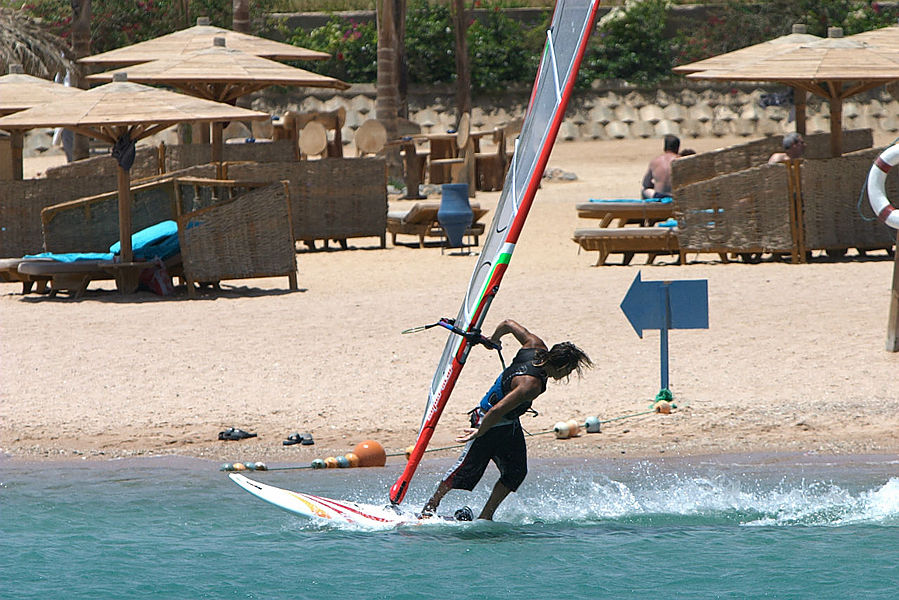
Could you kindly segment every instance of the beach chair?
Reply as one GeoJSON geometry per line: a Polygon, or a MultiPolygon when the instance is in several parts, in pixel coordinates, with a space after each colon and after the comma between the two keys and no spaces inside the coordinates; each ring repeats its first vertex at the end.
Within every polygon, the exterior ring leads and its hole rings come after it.
{"type": "Polygon", "coordinates": [[[595,266],[604,266],[610,253],[623,253],[622,265],[628,265],[636,253],[647,253],[646,264],[652,264],[657,256],[663,254],[679,254],[678,263],[683,261],[674,227],[621,227],[619,228],[591,228],[577,229],[574,233],[573,240],[584,250],[600,252],[595,266]]]}
{"type": "MultiPolygon", "coordinates": [[[[391,235],[393,246],[397,245],[396,236],[399,234],[419,236],[419,248],[425,248],[425,237],[443,238],[444,232],[438,221],[438,214],[440,207],[440,202],[417,202],[407,211],[392,211],[387,213],[387,230],[391,235]]],[[[478,221],[489,211],[480,207],[479,203],[470,203],[473,216],[472,222],[465,232],[466,235],[473,236],[474,245],[478,245],[480,236],[485,232],[485,224],[478,221]]]]}
{"type": "Polygon", "coordinates": [[[495,191],[502,190],[505,178],[512,156],[507,149],[507,141],[514,138],[520,133],[522,122],[520,118],[504,126],[494,128],[491,132],[483,132],[471,135],[476,139],[490,134],[496,149],[492,152],[482,152],[479,143],[475,154],[475,167],[477,182],[477,189],[484,191],[495,191]]]}
{"type": "Polygon", "coordinates": [[[599,228],[606,228],[615,225],[619,227],[636,224],[647,227],[674,217],[675,205],[671,198],[656,200],[633,200],[629,199],[613,200],[593,200],[576,205],[578,218],[599,219],[599,228]]]}
{"type": "Polygon", "coordinates": [[[0,281],[13,283],[14,282],[22,282],[22,294],[27,294],[31,292],[36,282],[37,286],[36,293],[46,293],[48,284],[51,279],[49,276],[35,276],[25,273],[18,272],[18,266],[29,259],[21,258],[8,258],[6,259],[0,259],[0,281]]]}
{"type": "Polygon", "coordinates": [[[180,253],[176,222],[168,220],[137,232],[132,236],[133,262],[123,263],[115,261],[121,247],[118,241],[111,245],[107,253],[90,252],[80,253],[45,253],[22,257],[16,266],[17,271],[23,278],[50,283],[49,296],[54,297],[61,291],[68,291],[77,299],[82,297],[91,282],[99,280],[119,280],[126,277],[129,272],[133,274],[132,280],[137,282],[140,273],[148,269],[156,269],[160,261],[169,272],[180,273],[180,253]]]}

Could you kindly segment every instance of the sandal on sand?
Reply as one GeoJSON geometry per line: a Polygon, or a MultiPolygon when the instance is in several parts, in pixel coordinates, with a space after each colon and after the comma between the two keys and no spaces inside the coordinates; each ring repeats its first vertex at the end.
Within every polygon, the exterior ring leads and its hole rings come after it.
{"type": "Polygon", "coordinates": [[[218,436],[219,440],[233,441],[256,437],[257,433],[251,433],[240,429],[228,428],[228,429],[220,432],[218,436]]]}
{"type": "Polygon", "coordinates": [[[286,446],[298,444],[303,441],[302,437],[297,433],[293,433],[288,436],[287,439],[283,440],[282,444],[286,446]]]}
{"type": "Polygon", "coordinates": [[[308,433],[304,433],[299,436],[301,440],[301,444],[304,445],[314,445],[314,440],[312,435],[308,433]]]}

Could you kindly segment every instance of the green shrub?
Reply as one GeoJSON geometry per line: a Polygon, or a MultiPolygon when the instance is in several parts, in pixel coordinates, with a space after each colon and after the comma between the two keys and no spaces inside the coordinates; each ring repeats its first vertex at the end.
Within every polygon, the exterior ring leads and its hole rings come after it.
{"type": "Polygon", "coordinates": [[[528,29],[519,22],[509,18],[498,7],[488,12],[484,21],[474,21],[469,28],[467,37],[470,60],[472,87],[477,90],[486,91],[496,91],[507,87],[509,83],[533,82],[542,52],[545,35],[546,25],[528,29]]]}
{"type": "Polygon", "coordinates": [[[680,33],[677,39],[679,64],[691,62],[769,40],[790,33],[793,23],[807,24],[808,33],[825,37],[829,26],[842,26],[845,36],[895,23],[899,10],[895,4],[884,6],[879,3],[855,0],[773,0],[767,3],[748,4],[739,0],[729,0],[710,15],[708,19],[693,31],[680,33]]]}
{"type": "Polygon", "coordinates": [[[582,82],[594,79],[621,79],[632,83],[651,84],[671,76],[673,43],[664,35],[670,2],[666,0],[628,0],[624,7],[614,9],[601,19],[598,28],[598,35],[593,36],[590,51],[585,58],[580,77],[582,82]]]}
{"type": "Polygon", "coordinates": [[[377,75],[377,28],[374,22],[359,23],[338,17],[332,17],[326,25],[307,32],[301,29],[294,31],[288,38],[288,42],[294,45],[329,53],[332,57],[328,60],[302,64],[303,68],[343,80],[349,82],[375,82],[377,75]]]}
{"type": "MultiPolygon", "coordinates": [[[[197,16],[209,16],[213,25],[230,28],[231,22],[232,0],[190,0],[190,15],[184,16],[181,0],[141,0],[133,1],[111,0],[92,0],[91,21],[92,53],[96,54],[170,33],[195,24],[197,16]]],[[[52,33],[68,39],[71,33],[72,10],[69,0],[29,0],[22,5],[22,9],[31,16],[40,19],[52,33]]],[[[250,3],[251,17],[257,17],[270,8],[275,0],[254,0],[250,3]]]]}
{"type": "Polygon", "coordinates": [[[417,83],[430,84],[454,81],[456,76],[455,55],[455,35],[453,30],[451,13],[447,4],[441,5],[418,1],[409,3],[406,19],[406,52],[409,80],[417,83]]]}
{"type": "MultiPolygon", "coordinates": [[[[469,27],[467,36],[473,89],[478,90],[495,90],[517,82],[531,82],[535,74],[543,41],[545,26],[528,29],[496,8],[488,13],[484,23],[473,21],[469,27]]],[[[357,83],[373,83],[377,76],[377,32],[375,23],[358,24],[339,17],[333,17],[326,26],[306,32],[301,29],[285,33],[290,43],[332,54],[331,60],[303,65],[320,73],[357,83]]],[[[406,53],[409,82],[419,84],[452,83],[456,80],[455,41],[451,13],[446,5],[431,4],[424,0],[412,0],[407,7],[406,28],[406,53]]]]}

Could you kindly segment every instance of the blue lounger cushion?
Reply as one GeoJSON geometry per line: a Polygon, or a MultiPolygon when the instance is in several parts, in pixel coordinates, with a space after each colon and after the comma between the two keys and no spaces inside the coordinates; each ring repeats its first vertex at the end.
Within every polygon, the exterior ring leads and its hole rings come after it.
{"type": "Polygon", "coordinates": [[[678,226],[678,220],[675,218],[670,218],[666,220],[655,224],[656,227],[665,227],[670,228],[678,226]]]}
{"type": "MultiPolygon", "coordinates": [[[[177,232],[177,223],[172,220],[167,220],[132,234],[132,250],[135,260],[150,259],[157,257],[165,259],[179,252],[180,248],[177,232]]],[[[110,253],[119,254],[122,246],[118,241],[110,246],[110,253]]]]}
{"type": "Polygon", "coordinates": [[[661,197],[663,198],[639,199],[590,199],[589,202],[598,203],[669,203],[673,202],[673,197],[661,197]]]}

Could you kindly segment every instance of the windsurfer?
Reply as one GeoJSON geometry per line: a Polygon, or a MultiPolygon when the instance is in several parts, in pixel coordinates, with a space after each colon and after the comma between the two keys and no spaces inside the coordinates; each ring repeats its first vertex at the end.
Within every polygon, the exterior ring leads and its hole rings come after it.
{"type": "Polygon", "coordinates": [[[488,464],[492,460],[500,470],[500,476],[478,518],[490,520],[498,507],[510,492],[516,491],[525,478],[527,471],[526,445],[519,417],[529,410],[534,399],[545,391],[547,379],[561,380],[576,371],[580,376],[583,369],[591,367],[593,363],[582,350],[570,342],[559,343],[548,349],[544,341],[513,320],[507,319],[499,324],[490,339],[498,345],[502,337],[511,332],[521,346],[512,363],[500,375],[476,408],[471,411],[471,427],[463,430],[457,441],[466,445],[455,465],[448,471],[423,509],[422,515],[434,514],[443,497],[452,489],[472,490],[482,477],[488,464]]]}

